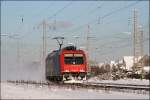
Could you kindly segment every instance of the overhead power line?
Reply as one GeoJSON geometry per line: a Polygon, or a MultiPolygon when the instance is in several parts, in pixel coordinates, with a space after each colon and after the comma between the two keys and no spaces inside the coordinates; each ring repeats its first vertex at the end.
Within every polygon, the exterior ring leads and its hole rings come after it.
{"type": "Polygon", "coordinates": [[[126,40],[130,40],[130,38],[126,39],[128,38],[123,38],[125,39],[114,41],[112,41],[106,42],[101,45],[97,46],[97,48],[103,47],[103,48],[107,46],[105,45],[111,44],[115,45],[115,43],[121,43],[126,40]]]}
{"type": "MultiPolygon", "coordinates": [[[[102,5],[102,4],[98,6],[93,9],[87,13],[86,14],[82,13],[75,17],[71,18],[71,20],[76,20],[86,15],[91,15],[91,14],[96,12],[97,10],[101,9],[102,5]]],[[[88,5],[88,7],[89,7],[89,6],[88,5]]],[[[87,10],[87,9],[86,8],[86,10],[87,10]]]]}
{"type": "MultiPolygon", "coordinates": [[[[119,12],[120,11],[135,5],[136,4],[141,0],[139,0],[135,2],[124,7],[122,7],[118,9],[108,13],[100,18],[101,20],[109,16],[119,12]]],[[[81,25],[76,28],[70,31],[73,32],[74,32],[84,27],[85,25],[90,24],[90,25],[98,21],[97,20],[97,19],[93,20],[92,21],[85,24],[81,25]]]]}
{"type": "Polygon", "coordinates": [[[48,17],[48,19],[50,19],[54,17],[60,13],[65,9],[71,5],[73,1],[70,2],[66,5],[64,6],[53,14],[52,16],[48,17]]]}
{"type": "Polygon", "coordinates": [[[71,18],[70,20],[75,20],[81,17],[86,11],[84,10],[90,9],[88,8],[94,4],[90,3],[90,5],[86,6],[88,7],[83,10],[85,11],[76,16],[71,18]]]}
{"type": "MultiPolygon", "coordinates": [[[[72,4],[72,1],[70,2],[66,5],[64,6],[53,14],[53,15],[47,18],[47,19],[51,19],[52,18],[57,16],[55,15],[58,15],[60,13],[66,8],[72,4]]],[[[50,5],[44,9],[39,12],[40,13],[35,14],[36,16],[43,12],[51,6],[53,4],[50,5]]],[[[34,29],[30,29],[28,33],[31,33],[32,30],[35,29],[35,26],[38,24],[35,24],[33,28],[34,29]]],[[[30,36],[28,34],[25,36],[30,36]]],[[[33,17],[34,17],[34,16],[33,15],[33,17]]]]}
{"type": "Polygon", "coordinates": [[[129,43],[127,44],[126,44],[118,46],[108,47],[111,48],[111,49],[108,50],[110,51],[105,52],[107,51],[100,53],[99,57],[100,56],[102,56],[103,54],[103,56],[111,53],[112,55],[112,47],[113,48],[117,49],[115,50],[113,50],[113,53],[116,53],[117,50],[124,48],[129,46],[131,44],[129,43]]]}
{"type": "Polygon", "coordinates": [[[50,7],[51,9],[51,6],[55,3],[51,3],[51,4],[47,6],[47,7],[42,9],[33,15],[32,18],[33,16],[35,20],[36,17],[40,17],[38,16],[42,15],[42,12],[43,14],[46,10],[47,12],[50,7]]]}

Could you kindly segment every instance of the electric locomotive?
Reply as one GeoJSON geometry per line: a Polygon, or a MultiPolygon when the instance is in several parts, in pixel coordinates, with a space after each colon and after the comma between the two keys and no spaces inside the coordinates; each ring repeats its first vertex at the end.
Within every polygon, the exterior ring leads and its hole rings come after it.
{"type": "Polygon", "coordinates": [[[46,59],[46,79],[50,81],[65,81],[74,79],[79,80],[86,80],[87,70],[87,64],[85,52],[83,50],[79,50],[74,46],[67,46],[60,50],[55,50],[49,54],[48,55],[46,59]]]}

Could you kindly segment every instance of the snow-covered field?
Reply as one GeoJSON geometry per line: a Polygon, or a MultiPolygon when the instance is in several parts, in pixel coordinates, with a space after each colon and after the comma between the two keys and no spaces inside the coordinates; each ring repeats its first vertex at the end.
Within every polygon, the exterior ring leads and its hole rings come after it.
{"type": "Polygon", "coordinates": [[[100,90],[84,89],[73,89],[65,87],[55,86],[44,86],[28,85],[24,84],[20,85],[20,84],[18,85],[11,83],[2,82],[1,85],[1,98],[4,99],[149,99],[149,95],[143,94],[128,93],[116,92],[100,90]]]}

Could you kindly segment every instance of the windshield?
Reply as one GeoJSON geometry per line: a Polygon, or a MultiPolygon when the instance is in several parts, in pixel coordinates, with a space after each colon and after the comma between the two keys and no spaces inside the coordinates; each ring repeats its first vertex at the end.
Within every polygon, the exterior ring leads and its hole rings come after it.
{"type": "Polygon", "coordinates": [[[64,54],[64,60],[65,64],[83,64],[84,60],[83,58],[83,54],[64,54]]]}

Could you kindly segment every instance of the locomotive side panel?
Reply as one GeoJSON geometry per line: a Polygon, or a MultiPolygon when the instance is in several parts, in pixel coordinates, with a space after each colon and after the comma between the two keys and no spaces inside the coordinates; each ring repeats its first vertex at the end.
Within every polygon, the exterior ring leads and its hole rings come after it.
{"type": "Polygon", "coordinates": [[[60,76],[60,69],[59,56],[59,52],[53,52],[51,53],[50,53],[46,59],[46,77],[59,76],[60,76]]]}
{"type": "Polygon", "coordinates": [[[53,59],[52,58],[48,58],[46,61],[46,76],[52,76],[53,72],[52,74],[53,71],[53,68],[54,64],[53,63],[53,59]]]}
{"type": "Polygon", "coordinates": [[[60,63],[59,56],[59,52],[57,52],[55,56],[54,54],[54,60],[53,58],[54,67],[53,65],[54,71],[53,69],[54,73],[53,71],[53,76],[60,76],[60,63]]]}

